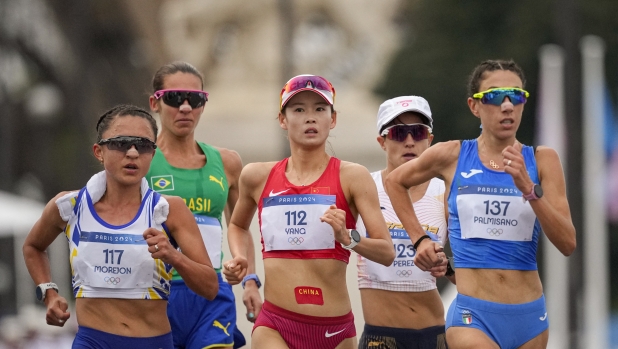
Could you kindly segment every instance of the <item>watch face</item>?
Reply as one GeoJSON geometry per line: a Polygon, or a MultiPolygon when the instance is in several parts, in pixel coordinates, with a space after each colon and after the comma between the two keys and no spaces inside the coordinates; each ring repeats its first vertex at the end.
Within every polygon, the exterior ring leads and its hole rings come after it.
{"type": "Polygon", "coordinates": [[[41,301],[43,298],[43,293],[41,287],[38,287],[37,285],[36,290],[36,294],[37,300],[41,301]]]}
{"type": "Polygon", "coordinates": [[[543,191],[541,186],[539,185],[535,185],[533,188],[535,195],[539,198],[541,198],[543,195],[543,191]]]}
{"type": "Polygon", "coordinates": [[[350,232],[350,233],[352,240],[357,241],[355,242],[360,242],[361,238],[360,234],[357,230],[353,229],[350,232]]]}

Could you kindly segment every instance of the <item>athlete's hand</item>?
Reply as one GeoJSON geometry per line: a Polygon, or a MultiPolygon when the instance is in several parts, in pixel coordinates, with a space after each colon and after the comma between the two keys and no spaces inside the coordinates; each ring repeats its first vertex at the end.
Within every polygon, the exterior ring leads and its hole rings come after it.
{"type": "Polygon", "coordinates": [[[67,311],[68,309],[68,304],[65,298],[60,296],[54,292],[49,292],[50,297],[46,297],[45,302],[47,306],[46,317],[46,321],[48,325],[63,327],[66,322],[69,318],[71,314],[67,311]]]}
{"type": "Polygon", "coordinates": [[[153,259],[159,259],[168,264],[174,266],[179,253],[176,249],[170,242],[166,234],[163,233],[163,232],[153,228],[149,228],[144,231],[143,236],[147,243],[148,247],[148,252],[150,252],[153,259]]]}
{"type": "Polygon", "coordinates": [[[443,246],[438,243],[425,238],[425,239],[421,241],[416,252],[416,256],[414,258],[414,262],[416,266],[420,269],[424,271],[430,271],[434,267],[441,265],[445,259],[443,251],[443,246]]]}
{"type": "Polygon", "coordinates": [[[444,276],[446,274],[447,268],[448,260],[444,252],[439,252],[437,256],[442,257],[443,261],[443,262],[438,265],[433,267],[429,270],[432,276],[436,278],[444,276]]]}
{"type": "Polygon", "coordinates": [[[522,193],[529,194],[534,184],[530,178],[527,170],[522,152],[522,144],[516,140],[513,146],[508,146],[502,150],[503,161],[505,172],[511,175],[516,186],[522,193]]]}
{"type": "Polygon", "coordinates": [[[346,227],[346,215],[345,210],[337,209],[336,205],[331,205],[320,218],[321,221],[329,224],[333,228],[335,240],[340,243],[347,246],[351,243],[350,235],[346,227]]]}
{"type": "Polygon", "coordinates": [[[227,282],[231,285],[236,285],[242,282],[243,279],[247,274],[248,263],[246,258],[238,256],[233,259],[224,263],[223,274],[225,275],[227,282]]]}
{"type": "Polygon", "coordinates": [[[261,310],[263,304],[256,282],[253,280],[248,280],[245,284],[245,289],[243,293],[243,302],[246,307],[246,314],[247,320],[251,322],[255,322],[261,310]]]}

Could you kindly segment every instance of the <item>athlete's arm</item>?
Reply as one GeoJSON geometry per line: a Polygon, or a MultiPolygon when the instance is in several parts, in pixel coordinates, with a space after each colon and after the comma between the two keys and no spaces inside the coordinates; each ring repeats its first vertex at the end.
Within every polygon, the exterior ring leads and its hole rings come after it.
{"type": "Polygon", "coordinates": [[[240,283],[247,273],[248,263],[247,259],[252,253],[254,255],[252,238],[249,228],[253,217],[257,208],[257,203],[269,172],[272,165],[261,163],[253,163],[245,166],[240,174],[239,183],[239,193],[237,201],[228,226],[228,243],[233,259],[234,260],[224,263],[224,274],[229,283],[233,285],[240,283]]]}
{"type": "MultiPolygon", "coordinates": [[[[426,182],[435,177],[443,179],[448,189],[458,160],[460,145],[459,141],[450,141],[436,144],[426,150],[416,159],[408,161],[391,172],[385,179],[385,188],[395,211],[405,229],[410,237],[412,242],[415,243],[426,234],[422,228],[417,218],[408,192],[409,188],[426,182]]],[[[415,257],[415,263],[421,270],[427,271],[443,262],[437,253],[444,249],[441,245],[425,238],[417,247],[417,253],[415,257]]]]}
{"type": "MultiPolygon", "coordinates": [[[[225,149],[220,149],[221,155],[229,186],[228,197],[224,212],[227,226],[229,230],[229,223],[239,197],[239,180],[242,169],[242,160],[237,152],[225,149]]],[[[248,280],[245,284],[243,295],[243,302],[247,309],[247,314],[254,315],[248,319],[254,322],[261,309],[262,305],[262,301],[259,293],[257,284],[255,280],[248,280]]],[[[247,249],[247,274],[255,273],[255,252],[253,239],[248,239],[249,245],[247,249]]]]}
{"type": "MultiPolygon", "coordinates": [[[[366,168],[360,165],[352,163],[342,162],[341,171],[341,184],[346,186],[350,194],[350,208],[355,209],[362,218],[364,224],[369,238],[361,238],[360,242],[354,247],[354,251],[366,258],[389,267],[395,259],[395,253],[391,237],[380,209],[380,206],[375,182],[366,168]]],[[[343,223],[338,235],[335,229],[336,240],[344,245],[349,245],[351,241],[350,235],[345,224],[345,213],[342,211],[343,223]]]]}
{"type": "MultiPolygon", "coordinates": [[[[543,231],[548,238],[565,256],[569,256],[574,250],[576,246],[576,233],[572,221],[568,202],[566,196],[566,188],[564,175],[558,154],[551,148],[540,146],[535,153],[539,175],[540,183],[543,190],[543,198],[529,201],[541,225],[543,231]]],[[[505,172],[511,174],[516,185],[522,193],[530,193],[534,185],[528,174],[521,151],[521,145],[518,141],[514,146],[507,147],[503,152],[504,156],[512,161],[511,165],[505,167],[505,172]]]]}
{"type": "MultiPolygon", "coordinates": [[[[59,194],[48,202],[44,209],[40,218],[34,225],[27,236],[23,246],[23,252],[25,263],[35,285],[51,282],[51,273],[49,261],[46,251],[59,234],[66,228],[66,222],[61,218],[59,210],[55,203],[57,199],[68,193],[64,192],[59,194]]],[[[66,321],[70,316],[66,299],[62,297],[53,289],[48,289],[44,301],[47,307],[47,311],[46,316],[47,324],[62,327],[66,321]]]]}
{"type": "Polygon", "coordinates": [[[164,196],[169,204],[169,212],[166,224],[182,253],[173,247],[163,233],[150,227],[144,234],[153,257],[173,266],[182,277],[187,286],[197,294],[210,300],[216,297],[219,287],[216,273],[212,265],[197,225],[193,215],[181,198],[176,196],[164,196]]]}

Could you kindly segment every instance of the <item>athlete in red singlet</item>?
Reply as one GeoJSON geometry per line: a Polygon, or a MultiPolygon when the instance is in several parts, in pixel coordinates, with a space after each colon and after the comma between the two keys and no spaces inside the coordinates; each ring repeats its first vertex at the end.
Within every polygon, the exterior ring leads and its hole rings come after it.
{"type": "Polygon", "coordinates": [[[292,156],[279,162],[248,164],[240,175],[240,196],[228,229],[228,239],[234,259],[224,263],[224,273],[231,284],[240,282],[246,273],[248,249],[250,239],[249,226],[257,208],[261,232],[265,273],[265,302],[256,322],[252,336],[252,347],[273,349],[336,348],[356,348],[356,334],[346,282],[346,270],[351,248],[368,259],[390,266],[395,256],[391,238],[380,210],[376,186],[367,169],[357,164],[343,161],[328,155],[324,148],[330,131],[336,125],[337,115],[333,108],[335,90],[325,78],[312,75],[301,75],[288,80],[281,93],[279,120],[281,128],[287,131],[292,156]],[[358,214],[363,218],[369,237],[361,236],[354,229],[358,214]]]}

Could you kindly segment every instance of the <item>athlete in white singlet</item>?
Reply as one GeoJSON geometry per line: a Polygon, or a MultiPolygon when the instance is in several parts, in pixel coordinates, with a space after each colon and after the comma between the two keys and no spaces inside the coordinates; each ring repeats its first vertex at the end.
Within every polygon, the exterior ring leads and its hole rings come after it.
{"type": "MultiPolygon", "coordinates": [[[[432,130],[433,120],[429,105],[424,98],[416,96],[402,96],[385,101],[379,108],[377,125],[378,131],[377,141],[386,153],[386,168],[371,174],[377,186],[381,209],[392,238],[395,249],[396,257],[392,265],[384,267],[358,255],[358,279],[363,307],[365,326],[359,345],[360,349],[383,348],[426,348],[430,349],[445,348],[444,311],[440,297],[436,287],[436,276],[444,275],[446,268],[445,264],[435,268],[432,272],[420,270],[414,263],[416,251],[411,240],[396,214],[384,187],[384,179],[393,170],[403,164],[421,155],[430,145],[433,138],[432,130]]],[[[409,194],[414,206],[418,219],[426,233],[433,240],[444,246],[447,238],[447,229],[445,209],[445,186],[442,180],[436,178],[409,189],[409,194]]],[[[363,221],[359,221],[359,232],[364,233],[363,221]]]]}

